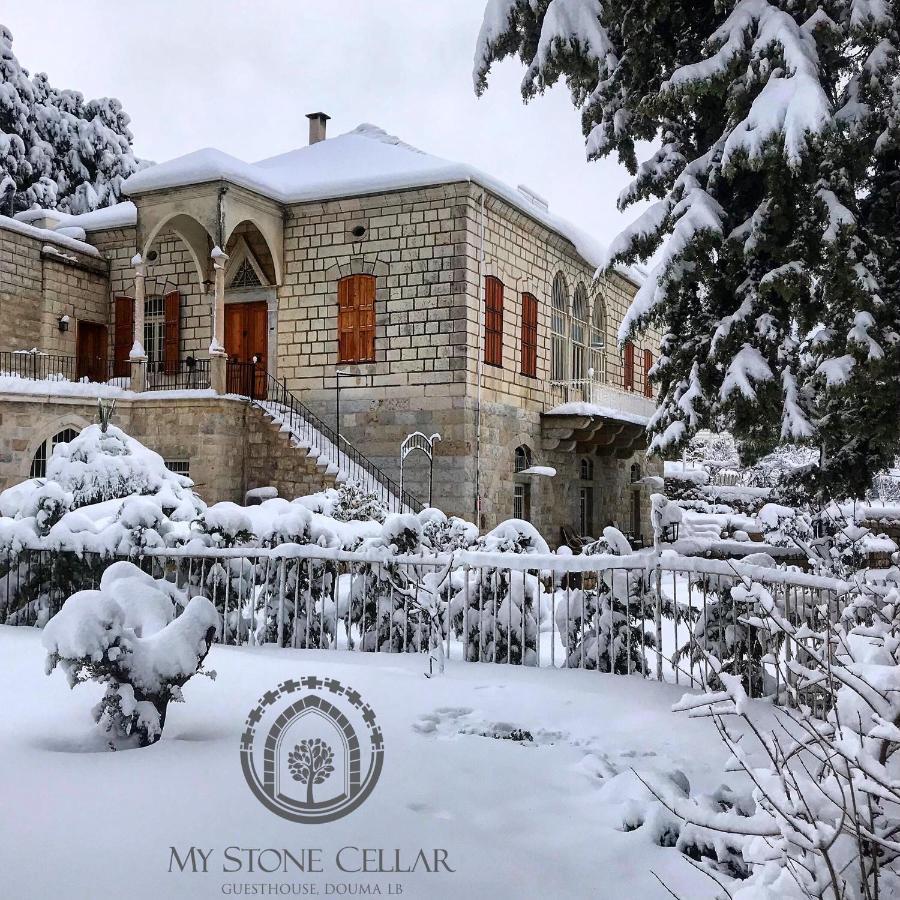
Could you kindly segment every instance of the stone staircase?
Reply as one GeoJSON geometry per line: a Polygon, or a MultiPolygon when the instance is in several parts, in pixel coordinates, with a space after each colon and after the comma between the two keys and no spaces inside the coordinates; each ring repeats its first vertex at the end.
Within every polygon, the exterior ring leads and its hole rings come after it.
{"type": "Polygon", "coordinates": [[[248,409],[247,430],[246,481],[248,489],[272,485],[278,490],[279,496],[291,499],[336,487],[344,479],[329,460],[311,452],[311,448],[302,446],[292,432],[263,407],[254,403],[248,409]]]}

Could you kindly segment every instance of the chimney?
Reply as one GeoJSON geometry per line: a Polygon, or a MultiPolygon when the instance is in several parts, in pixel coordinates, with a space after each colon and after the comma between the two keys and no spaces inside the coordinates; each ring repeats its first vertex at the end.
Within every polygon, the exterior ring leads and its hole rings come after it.
{"type": "Polygon", "coordinates": [[[309,146],[326,139],[326,124],[330,117],[323,112],[314,112],[306,115],[309,120],[309,146]]]}

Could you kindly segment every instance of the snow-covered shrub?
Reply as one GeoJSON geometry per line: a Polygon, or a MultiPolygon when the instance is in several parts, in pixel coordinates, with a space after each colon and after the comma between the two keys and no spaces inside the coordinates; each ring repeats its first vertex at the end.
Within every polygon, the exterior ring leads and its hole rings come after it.
{"type": "MultiPolygon", "coordinates": [[[[689,642],[673,653],[673,663],[678,664],[683,658],[688,660],[694,672],[698,672],[712,690],[721,688],[720,671],[736,677],[751,697],[760,697],[770,692],[771,684],[766,680],[762,660],[769,652],[777,652],[780,646],[779,638],[760,623],[759,589],[747,584],[741,576],[694,573],[690,576],[691,584],[703,600],[697,612],[689,642]],[[717,665],[711,668],[706,662],[709,656],[716,657],[717,665]]],[[[741,564],[775,569],[775,560],[766,553],[749,554],[741,564]]]]}
{"type": "Polygon", "coordinates": [[[339,487],[330,514],[336,521],[373,520],[383,524],[388,513],[388,507],[383,500],[375,493],[366,489],[357,481],[345,481],[339,487]]]}
{"type": "Polygon", "coordinates": [[[198,596],[188,601],[171,583],[154,579],[129,562],[118,562],[106,569],[97,590],[79,591],[68,598],[59,612],[46,625],[42,638],[46,651],[48,675],[58,664],[65,672],[71,687],[90,680],[106,684],[106,692],[92,712],[96,722],[120,741],[129,740],[143,747],[158,740],[164,727],[169,703],[183,701],[182,686],[198,673],[214,639],[218,625],[218,616],[210,601],[198,596]]]}
{"type": "MultiPolygon", "coordinates": [[[[267,560],[260,565],[260,588],[255,630],[257,643],[280,642],[281,647],[316,648],[326,646],[325,635],[333,639],[336,632],[337,607],[334,599],[336,575],[335,563],[309,557],[287,555],[279,559],[267,560]]],[[[269,547],[291,544],[328,549],[340,549],[342,543],[335,532],[315,522],[312,513],[302,505],[292,503],[289,509],[274,517],[271,524],[258,535],[262,546],[269,547]]]]}
{"type": "Polygon", "coordinates": [[[168,470],[161,457],[114,426],[91,425],[70,441],[57,444],[47,464],[47,478],[30,480],[0,493],[0,587],[10,602],[5,616],[10,623],[35,622],[43,625],[60,599],[94,584],[114,556],[136,556],[148,548],[175,543],[188,532],[189,523],[205,506],[192,491],[192,481],[168,470]]]}
{"type": "Polygon", "coordinates": [[[230,501],[222,501],[207,508],[197,519],[191,530],[209,546],[220,548],[230,548],[255,545],[256,541],[252,523],[244,508],[230,501]]]}
{"type": "Polygon", "coordinates": [[[478,537],[478,528],[474,524],[455,516],[448,517],[441,511],[431,506],[422,510],[418,515],[422,531],[422,543],[434,553],[447,553],[471,547],[478,537]]]}
{"type": "Polygon", "coordinates": [[[201,507],[191,489],[193,485],[190,479],[167,470],[162,457],[116,427],[108,426],[105,432],[100,425],[90,425],[69,442],[58,444],[47,463],[47,480],[59,484],[64,491],[73,495],[73,509],[112,499],[139,495],[156,497],[161,507],[171,518],[182,519],[195,515],[201,507]]]}
{"type": "Polygon", "coordinates": [[[820,629],[799,628],[785,617],[763,585],[753,584],[763,620],[771,630],[795,645],[792,657],[780,659],[782,683],[793,680],[793,696],[800,701],[816,696],[815,706],[761,708],[750,703],[739,677],[719,671],[720,688],[701,695],[685,695],[674,709],[712,718],[739,771],[748,775],[739,815],[698,798],[678,796],[662,784],[650,788],[674,815],[705,833],[710,842],[738,843],[750,875],[742,882],[723,885],[735,900],[768,900],[774,896],[795,899],[834,897],[859,900],[900,895],[900,859],[895,838],[900,828],[900,651],[896,635],[900,626],[900,593],[896,582],[880,589],[867,589],[845,597],[845,613],[835,622],[824,621],[820,629]],[[741,719],[741,730],[727,727],[731,718],[741,719]],[[813,715],[813,708],[823,711],[820,718],[813,715]]]}
{"type": "MultiPolygon", "coordinates": [[[[559,591],[555,614],[557,628],[564,641],[568,668],[579,667],[623,674],[646,671],[647,663],[644,649],[655,647],[655,638],[647,628],[648,620],[652,621],[656,609],[655,596],[652,591],[651,558],[647,552],[640,552],[640,556],[646,561],[648,567],[629,570],[615,567],[615,560],[606,560],[598,564],[598,571],[582,577],[580,586],[559,591]]],[[[612,526],[604,528],[603,537],[584,548],[583,554],[587,556],[631,557],[635,555],[623,534],[612,526]]]]}
{"type": "Polygon", "coordinates": [[[422,573],[416,565],[401,565],[393,560],[398,555],[408,556],[423,554],[422,530],[418,517],[410,514],[394,514],[386,518],[379,536],[364,540],[358,551],[372,558],[379,558],[385,561],[354,564],[350,592],[350,617],[360,630],[362,650],[400,652],[419,652],[428,648],[431,637],[431,622],[418,605],[416,594],[422,573]]]}
{"type": "Polygon", "coordinates": [[[503,567],[503,555],[508,554],[525,555],[550,553],[547,544],[531,524],[520,519],[509,519],[477,540],[472,550],[483,555],[480,566],[471,568],[467,573],[468,584],[464,583],[451,600],[450,614],[453,627],[464,636],[466,660],[533,665],[537,663],[538,607],[541,587],[538,570],[517,571],[503,567]]]}

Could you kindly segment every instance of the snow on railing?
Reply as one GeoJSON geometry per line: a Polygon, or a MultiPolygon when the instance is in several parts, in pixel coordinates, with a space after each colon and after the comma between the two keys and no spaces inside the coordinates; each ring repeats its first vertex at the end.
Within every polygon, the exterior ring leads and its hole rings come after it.
{"type": "MultiPolygon", "coordinates": [[[[877,583],[852,583],[796,571],[721,560],[682,557],[671,551],[641,551],[626,555],[497,554],[472,551],[422,555],[369,554],[309,545],[284,544],[274,548],[199,548],[195,546],[150,549],[132,560],[156,577],[168,578],[190,594],[207,596],[220,612],[219,641],[228,644],[276,643],[288,647],[396,652],[434,652],[438,646],[446,659],[560,668],[572,667],[648,677],[699,687],[710,684],[709,654],[743,679],[748,693],[794,703],[800,699],[783,675],[786,660],[804,657],[803,637],[774,640],[759,619],[761,613],[730,590],[763,585],[784,616],[798,627],[841,616],[848,594],[879,590],[877,583]]],[[[93,587],[116,557],[56,550],[24,550],[0,554],[0,623],[44,625],[74,590],[93,587]]]]}

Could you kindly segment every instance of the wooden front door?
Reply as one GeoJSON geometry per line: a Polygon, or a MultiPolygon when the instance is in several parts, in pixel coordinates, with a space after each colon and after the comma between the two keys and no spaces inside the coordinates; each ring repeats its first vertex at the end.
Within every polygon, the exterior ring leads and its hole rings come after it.
{"type": "Polygon", "coordinates": [[[86,378],[93,382],[106,382],[107,338],[107,326],[97,323],[87,322],[79,320],[77,324],[76,343],[76,365],[78,378],[86,378]]]}
{"type": "Polygon", "coordinates": [[[233,303],[225,305],[225,347],[230,361],[241,365],[232,365],[228,388],[230,392],[262,398],[266,396],[267,368],[267,305],[265,301],[259,302],[233,303]]]}

